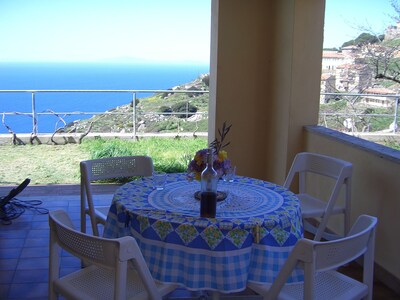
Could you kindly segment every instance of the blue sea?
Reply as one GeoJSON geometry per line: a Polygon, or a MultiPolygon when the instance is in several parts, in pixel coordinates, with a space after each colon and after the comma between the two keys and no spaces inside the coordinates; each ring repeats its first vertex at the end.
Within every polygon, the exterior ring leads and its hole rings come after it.
{"type": "MultiPolygon", "coordinates": [[[[209,65],[133,64],[111,63],[0,63],[0,90],[153,90],[168,89],[181,84],[189,82],[197,78],[202,74],[209,73],[209,65]]],[[[132,102],[132,93],[37,93],[35,96],[36,112],[69,112],[73,111],[90,112],[102,112],[117,106],[132,102]]],[[[3,112],[11,112],[30,113],[32,109],[32,98],[31,93],[0,93],[0,115],[2,119],[0,125],[0,133],[9,133],[4,124],[8,125],[15,133],[32,133],[32,120],[30,116],[16,115],[4,115],[3,112]]],[[[39,116],[38,133],[52,133],[56,128],[63,127],[62,123],[57,123],[60,119],[53,115],[39,116]]],[[[66,122],[89,117],[84,115],[68,116],[61,115],[66,122]]],[[[152,94],[138,94],[137,98],[150,96],[152,94]]]]}

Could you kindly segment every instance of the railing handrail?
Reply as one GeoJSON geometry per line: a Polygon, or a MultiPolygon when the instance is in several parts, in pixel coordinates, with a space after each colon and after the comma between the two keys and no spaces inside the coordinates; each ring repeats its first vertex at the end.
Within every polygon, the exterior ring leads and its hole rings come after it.
{"type": "Polygon", "coordinates": [[[73,90],[67,89],[69,90],[0,90],[0,93],[49,93],[59,93],[63,92],[62,93],[66,92],[67,93],[71,92],[72,93],[77,92],[92,93],[101,93],[105,92],[116,93],[122,92],[123,93],[166,93],[164,92],[173,93],[209,93],[209,90],[183,90],[179,89],[175,90],[171,89],[165,89],[157,90],[159,89],[135,90],[137,89],[131,90],[120,89],[116,90],[73,90]]]}
{"type": "Polygon", "coordinates": [[[351,96],[369,97],[373,96],[376,97],[394,97],[392,98],[400,97],[400,94],[365,94],[347,93],[322,93],[321,91],[320,95],[334,95],[351,96]]]}

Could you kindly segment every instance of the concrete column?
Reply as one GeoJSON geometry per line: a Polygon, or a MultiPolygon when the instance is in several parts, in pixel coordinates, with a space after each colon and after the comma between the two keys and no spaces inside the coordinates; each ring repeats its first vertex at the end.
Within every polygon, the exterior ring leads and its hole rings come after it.
{"type": "Polygon", "coordinates": [[[232,144],[226,149],[236,167],[238,174],[260,178],[279,183],[283,182],[294,155],[301,150],[304,144],[302,126],[317,123],[318,119],[320,82],[323,38],[324,1],[318,0],[212,0],[212,10],[210,103],[210,137],[226,121],[233,125],[228,137],[232,144]]]}

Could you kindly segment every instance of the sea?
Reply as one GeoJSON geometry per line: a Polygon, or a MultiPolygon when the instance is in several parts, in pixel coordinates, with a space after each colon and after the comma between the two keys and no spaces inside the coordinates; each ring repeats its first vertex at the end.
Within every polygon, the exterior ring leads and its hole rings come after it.
{"type": "MultiPolygon", "coordinates": [[[[149,90],[165,90],[194,80],[203,74],[209,73],[209,65],[199,65],[139,63],[15,63],[0,63],[0,90],[149,90]]],[[[84,114],[80,115],[54,114],[58,112],[103,112],[118,106],[127,104],[132,101],[132,93],[35,93],[35,105],[37,113],[41,112],[49,114],[38,116],[37,133],[53,133],[58,127],[63,127],[63,122],[67,123],[92,116],[84,114]]],[[[7,126],[15,133],[32,133],[32,117],[24,113],[32,113],[32,93],[28,92],[22,93],[0,93],[0,134],[9,133],[7,126]],[[9,112],[17,112],[17,115],[5,114],[9,112]]],[[[149,93],[138,94],[136,98],[149,97],[149,93]]]]}

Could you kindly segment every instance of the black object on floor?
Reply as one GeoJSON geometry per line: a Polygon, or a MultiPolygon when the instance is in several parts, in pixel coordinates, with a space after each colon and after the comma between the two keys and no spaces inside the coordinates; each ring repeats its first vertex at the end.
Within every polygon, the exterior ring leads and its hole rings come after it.
{"type": "Polygon", "coordinates": [[[38,207],[43,202],[39,200],[21,200],[14,198],[19,194],[27,187],[30,182],[30,178],[27,178],[18,186],[10,191],[8,195],[0,198],[0,218],[3,224],[7,225],[11,224],[11,220],[18,218],[22,214],[24,213],[26,209],[32,209],[41,214],[47,214],[49,209],[38,207]]]}

